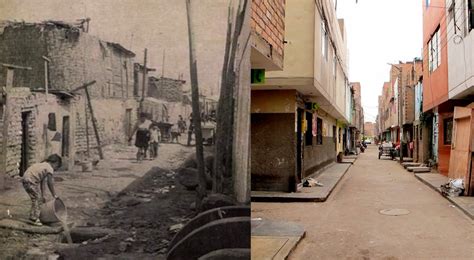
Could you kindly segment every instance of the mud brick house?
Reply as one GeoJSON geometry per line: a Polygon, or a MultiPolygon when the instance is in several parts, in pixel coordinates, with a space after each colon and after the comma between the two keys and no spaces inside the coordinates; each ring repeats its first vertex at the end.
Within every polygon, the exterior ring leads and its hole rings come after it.
{"type": "MultiPolygon", "coordinates": [[[[71,129],[69,134],[74,136],[70,144],[74,149],[74,153],[81,155],[86,151],[86,131],[90,136],[91,152],[96,144],[93,134],[90,111],[86,105],[85,91],[75,89],[88,82],[95,80],[95,84],[89,87],[93,112],[97,120],[101,145],[126,141],[136,117],[138,104],[134,96],[134,89],[133,67],[135,54],[117,43],[107,42],[87,33],[81,23],[75,24],[53,21],[48,21],[37,23],[13,22],[5,21],[1,23],[0,38],[0,62],[4,63],[32,67],[30,71],[16,71],[13,80],[13,88],[20,87],[28,88],[33,92],[48,90],[51,94],[61,92],[82,96],[74,104],[74,109],[70,109],[68,115],[71,129]]],[[[0,86],[6,83],[6,73],[2,71],[0,75],[0,86]]],[[[53,109],[51,117],[61,118],[65,116],[53,109]]],[[[36,151],[37,160],[42,160],[45,156],[36,151]]],[[[44,105],[38,100],[38,106],[44,105]]],[[[47,120],[39,122],[47,124],[47,120]]],[[[56,123],[63,124],[60,119],[56,123]]],[[[33,94],[34,98],[40,94],[33,94]]]]}
{"type": "Polygon", "coordinates": [[[22,174],[30,164],[41,161],[50,154],[55,153],[63,156],[65,167],[69,166],[74,160],[75,147],[73,145],[75,137],[72,133],[74,133],[74,109],[76,104],[79,99],[63,91],[52,94],[39,93],[31,92],[29,88],[16,87],[9,90],[8,99],[8,104],[14,104],[8,107],[2,106],[2,117],[0,121],[0,140],[3,148],[0,152],[2,164],[0,168],[7,176],[11,176],[22,174]],[[8,108],[8,122],[4,122],[5,114],[8,108]],[[6,130],[6,139],[4,134],[6,130]]]}
{"type": "Polygon", "coordinates": [[[178,121],[179,115],[182,115],[186,120],[192,111],[190,99],[186,96],[186,92],[187,88],[185,84],[186,82],[185,80],[169,78],[165,77],[156,77],[152,76],[147,79],[149,79],[147,93],[147,97],[156,99],[163,103],[163,109],[166,110],[167,116],[167,121],[162,120],[165,122],[175,123],[178,121]]]}

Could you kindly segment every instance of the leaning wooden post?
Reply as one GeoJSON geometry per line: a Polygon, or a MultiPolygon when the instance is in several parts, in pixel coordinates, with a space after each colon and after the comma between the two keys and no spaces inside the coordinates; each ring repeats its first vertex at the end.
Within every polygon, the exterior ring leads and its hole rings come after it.
{"type": "Polygon", "coordinates": [[[201,119],[200,112],[198,80],[197,67],[197,63],[195,55],[194,39],[192,29],[192,24],[191,5],[190,0],[186,0],[187,19],[188,25],[189,56],[190,58],[190,75],[191,81],[192,99],[193,121],[195,133],[196,145],[196,155],[199,177],[199,185],[197,189],[196,209],[201,210],[202,206],[202,200],[206,194],[206,179],[204,163],[203,148],[202,140],[201,119]]]}

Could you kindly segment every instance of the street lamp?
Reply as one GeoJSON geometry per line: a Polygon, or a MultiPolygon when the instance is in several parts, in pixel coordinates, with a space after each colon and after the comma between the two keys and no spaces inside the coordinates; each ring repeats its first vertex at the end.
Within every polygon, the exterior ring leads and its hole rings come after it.
{"type": "Polygon", "coordinates": [[[398,91],[398,113],[399,133],[399,139],[400,143],[399,150],[399,159],[400,163],[403,163],[403,159],[402,140],[403,131],[402,122],[402,111],[401,92],[402,76],[402,69],[391,63],[387,63],[387,64],[393,66],[391,67],[395,68],[399,71],[398,78],[398,87],[397,85],[398,91]]]}

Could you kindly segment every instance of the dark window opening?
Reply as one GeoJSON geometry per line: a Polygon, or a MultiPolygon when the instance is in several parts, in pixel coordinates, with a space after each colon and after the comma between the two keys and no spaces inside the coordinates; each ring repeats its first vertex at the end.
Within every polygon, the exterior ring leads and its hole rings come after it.
{"type": "Polygon", "coordinates": [[[452,137],[453,119],[454,118],[443,119],[443,125],[444,131],[443,136],[445,146],[446,145],[451,145],[452,137]]]}
{"type": "Polygon", "coordinates": [[[473,11],[474,4],[474,0],[468,0],[468,9],[469,27],[469,31],[473,29],[474,29],[474,9],[473,11]]]}
{"type": "Polygon", "coordinates": [[[422,139],[423,128],[421,127],[419,127],[419,140],[423,140],[422,139]]]}
{"type": "Polygon", "coordinates": [[[317,119],[317,139],[316,137],[317,143],[318,145],[322,145],[323,144],[323,140],[322,127],[323,126],[322,119],[318,118],[317,119]]]}
{"type": "Polygon", "coordinates": [[[336,126],[333,126],[333,137],[334,143],[337,143],[337,131],[336,126]]]}
{"type": "Polygon", "coordinates": [[[55,113],[49,113],[48,118],[48,129],[52,131],[56,131],[57,130],[56,123],[56,118],[55,113]]]}
{"type": "Polygon", "coordinates": [[[305,145],[308,146],[312,145],[313,143],[313,133],[312,135],[313,129],[313,114],[310,112],[306,112],[306,116],[307,128],[305,134],[305,145]]]}

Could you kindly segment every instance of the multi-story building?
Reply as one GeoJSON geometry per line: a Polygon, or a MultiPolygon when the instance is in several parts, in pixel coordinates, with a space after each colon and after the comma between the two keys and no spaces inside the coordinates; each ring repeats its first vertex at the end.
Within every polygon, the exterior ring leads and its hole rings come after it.
{"type": "MultiPolygon", "coordinates": [[[[474,77],[474,40],[474,2],[470,0],[447,0],[445,12],[447,39],[446,45],[447,52],[448,78],[447,91],[448,101],[443,105],[444,109],[450,112],[445,114],[440,122],[440,140],[439,147],[449,147],[450,159],[449,157],[448,178],[459,178],[464,179],[465,195],[474,196],[474,180],[473,175],[474,149],[474,77]]],[[[441,156],[447,157],[440,150],[440,164],[444,173],[446,172],[446,168],[445,164],[441,162],[441,156]]]]}
{"type": "MultiPolygon", "coordinates": [[[[336,18],[334,6],[330,1],[317,2],[309,0],[287,1],[285,5],[280,1],[274,1],[275,6],[265,5],[266,1],[254,1],[254,16],[258,15],[270,29],[264,30],[273,32],[283,25],[284,14],[284,32],[278,35],[275,46],[267,39],[270,46],[269,52],[252,56],[252,68],[263,68],[267,69],[264,82],[252,84],[251,111],[251,171],[252,190],[295,191],[304,178],[332,162],[336,161],[336,155],[344,150],[344,141],[346,137],[345,127],[350,121],[351,108],[347,106],[351,98],[347,75],[347,53],[344,21],[336,18]],[[283,62],[273,56],[279,57],[284,54],[283,62]],[[269,63],[265,68],[264,60],[269,63]]],[[[262,32],[263,38],[271,36],[262,32]]]]}

